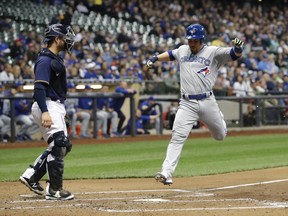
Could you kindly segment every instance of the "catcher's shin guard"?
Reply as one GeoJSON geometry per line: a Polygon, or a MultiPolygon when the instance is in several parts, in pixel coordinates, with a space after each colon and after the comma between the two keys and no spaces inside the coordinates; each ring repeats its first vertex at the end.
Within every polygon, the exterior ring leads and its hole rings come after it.
{"type": "Polygon", "coordinates": [[[59,158],[55,158],[55,160],[49,161],[47,164],[47,171],[50,182],[50,186],[49,189],[53,191],[50,192],[56,191],[55,192],[62,189],[63,181],[64,164],[64,160],[59,158]]]}
{"type": "Polygon", "coordinates": [[[63,190],[62,186],[63,184],[63,175],[64,163],[63,159],[58,158],[54,158],[56,159],[47,163],[49,180],[47,183],[46,194],[45,198],[48,200],[70,200],[74,198],[74,195],[70,192],[66,190],[63,190]]]}

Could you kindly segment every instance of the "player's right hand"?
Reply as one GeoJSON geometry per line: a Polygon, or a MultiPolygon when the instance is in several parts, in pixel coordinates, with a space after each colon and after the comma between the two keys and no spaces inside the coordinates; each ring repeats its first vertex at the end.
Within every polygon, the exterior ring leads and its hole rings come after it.
{"type": "Polygon", "coordinates": [[[156,56],[154,56],[146,62],[146,67],[150,69],[151,67],[152,69],[152,65],[158,60],[158,57],[156,56]]]}
{"type": "Polygon", "coordinates": [[[149,59],[146,63],[146,67],[150,69],[151,67],[152,69],[153,62],[149,59]]]}
{"type": "Polygon", "coordinates": [[[41,118],[42,118],[42,122],[41,123],[44,128],[50,128],[52,124],[53,124],[52,119],[49,113],[50,112],[43,112],[41,118]]]}

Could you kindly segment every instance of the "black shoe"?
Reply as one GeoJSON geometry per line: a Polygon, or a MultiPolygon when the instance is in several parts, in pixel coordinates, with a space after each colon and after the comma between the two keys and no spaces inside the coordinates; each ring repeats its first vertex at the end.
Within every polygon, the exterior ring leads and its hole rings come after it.
{"type": "Polygon", "coordinates": [[[20,176],[19,181],[29,188],[30,190],[39,195],[43,195],[44,194],[44,190],[40,183],[39,182],[33,183],[30,182],[29,179],[22,176],[20,176]]]}
{"type": "Polygon", "coordinates": [[[48,182],[47,181],[46,193],[46,197],[45,195],[46,200],[70,200],[74,199],[74,195],[71,192],[61,189],[57,191],[52,190],[50,187],[50,183],[48,182]]]}

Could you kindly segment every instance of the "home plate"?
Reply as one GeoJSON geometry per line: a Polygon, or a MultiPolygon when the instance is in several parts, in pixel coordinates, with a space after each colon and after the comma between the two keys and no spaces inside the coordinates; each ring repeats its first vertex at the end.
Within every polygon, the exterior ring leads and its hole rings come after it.
{"type": "Polygon", "coordinates": [[[157,198],[153,199],[141,199],[133,200],[136,202],[170,202],[170,200],[163,199],[157,198]]]}

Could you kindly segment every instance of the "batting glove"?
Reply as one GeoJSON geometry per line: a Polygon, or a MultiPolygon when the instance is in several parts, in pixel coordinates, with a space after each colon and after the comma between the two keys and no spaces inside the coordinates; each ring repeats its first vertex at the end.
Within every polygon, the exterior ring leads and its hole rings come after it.
{"type": "Polygon", "coordinates": [[[238,38],[236,38],[232,41],[234,45],[234,48],[235,52],[240,53],[242,53],[243,49],[244,42],[240,39],[238,38]]]}
{"type": "Polygon", "coordinates": [[[148,67],[149,69],[153,67],[152,66],[158,59],[158,57],[156,56],[154,56],[146,62],[147,69],[148,67]]]}

